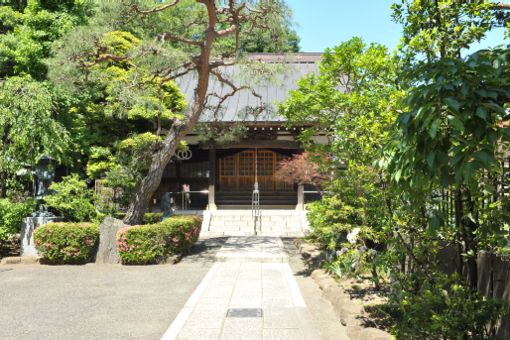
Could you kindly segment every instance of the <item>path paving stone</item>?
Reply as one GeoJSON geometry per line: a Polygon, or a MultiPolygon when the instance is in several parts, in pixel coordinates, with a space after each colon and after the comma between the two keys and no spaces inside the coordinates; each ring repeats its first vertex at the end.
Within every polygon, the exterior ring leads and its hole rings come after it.
{"type": "MultiPolygon", "coordinates": [[[[230,237],[216,255],[216,261],[221,262],[226,262],[230,261],[235,262],[252,262],[256,263],[261,262],[288,262],[288,255],[284,250],[282,240],[278,237],[265,237],[249,236],[247,237],[230,237]]],[[[249,274],[254,272],[248,266],[244,269],[249,274]]]]}
{"type": "Polygon", "coordinates": [[[284,250],[281,239],[273,237],[230,237],[216,255],[216,262],[186,304],[165,334],[162,339],[258,339],[306,339],[315,340],[320,338],[313,326],[310,314],[287,261],[288,257],[284,250]]]}

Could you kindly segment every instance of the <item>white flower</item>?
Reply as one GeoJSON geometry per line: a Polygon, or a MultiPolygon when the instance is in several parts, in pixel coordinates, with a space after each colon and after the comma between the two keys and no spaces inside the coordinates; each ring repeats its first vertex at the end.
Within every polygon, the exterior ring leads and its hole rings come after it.
{"type": "Polygon", "coordinates": [[[360,232],[360,228],[354,228],[347,236],[347,241],[348,239],[349,243],[354,244],[357,242],[358,235],[360,232]]]}

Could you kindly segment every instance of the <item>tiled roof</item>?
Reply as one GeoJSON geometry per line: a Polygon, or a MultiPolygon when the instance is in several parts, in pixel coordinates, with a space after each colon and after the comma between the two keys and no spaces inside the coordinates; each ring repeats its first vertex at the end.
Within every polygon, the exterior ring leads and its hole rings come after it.
{"type": "MultiPolygon", "coordinates": [[[[276,115],[276,103],[284,101],[288,96],[288,92],[297,88],[296,82],[306,75],[318,72],[318,63],[321,58],[321,53],[300,53],[292,55],[260,54],[253,54],[248,57],[253,61],[261,61],[268,64],[276,64],[283,65],[274,68],[278,71],[270,76],[256,77],[250,74],[245,65],[236,65],[221,69],[222,74],[238,86],[248,86],[263,98],[260,99],[247,90],[243,90],[228,98],[217,113],[214,109],[220,101],[217,97],[209,97],[208,106],[201,118],[201,122],[238,122],[242,121],[251,122],[280,122],[285,119],[276,115]],[[261,107],[265,108],[260,112],[261,107]],[[257,112],[255,117],[254,112],[257,112]]],[[[191,73],[176,81],[190,102],[192,101],[197,81],[196,74],[191,73]]],[[[221,96],[231,92],[231,88],[221,83],[215,76],[210,76],[209,93],[215,93],[221,96]]]]}
{"type": "Polygon", "coordinates": [[[276,54],[266,53],[258,53],[250,54],[248,58],[249,60],[256,61],[271,62],[275,62],[282,63],[280,62],[289,63],[316,63],[321,61],[322,57],[322,53],[310,52],[305,53],[300,53],[289,55],[276,54]]]}

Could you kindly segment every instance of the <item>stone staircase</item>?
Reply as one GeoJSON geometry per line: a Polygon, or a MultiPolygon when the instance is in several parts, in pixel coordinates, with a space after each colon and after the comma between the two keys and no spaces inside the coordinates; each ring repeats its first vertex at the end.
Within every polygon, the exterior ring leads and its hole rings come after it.
{"type": "MultiPolygon", "coordinates": [[[[252,202],[252,191],[247,191],[245,192],[218,192],[216,195],[216,205],[225,209],[229,209],[229,207],[250,207],[252,202]]],[[[296,206],[297,202],[297,193],[293,191],[285,192],[286,191],[278,192],[269,192],[262,190],[260,194],[260,206],[274,206],[287,207],[296,206]]]]}
{"type": "Polygon", "coordinates": [[[308,229],[308,223],[305,211],[285,209],[287,210],[260,210],[261,216],[257,219],[257,223],[255,226],[255,219],[252,215],[252,211],[248,209],[204,211],[204,218],[201,235],[204,236],[248,236],[255,235],[255,227],[258,236],[289,237],[303,237],[308,229]]]}

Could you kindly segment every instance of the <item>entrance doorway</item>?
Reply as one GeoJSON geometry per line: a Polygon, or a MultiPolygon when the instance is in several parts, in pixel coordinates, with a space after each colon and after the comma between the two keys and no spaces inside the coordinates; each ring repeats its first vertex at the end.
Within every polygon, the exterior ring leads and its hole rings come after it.
{"type": "Polygon", "coordinates": [[[279,162],[288,157],[289,155],[265,149],[261,150],[257,150],[249,149],[219,158],[219,191],[252,191],[254,186],[256,172],[260,190],[268,192],[283,191],[293,191],[293,185],[288,184],[283,181],[276,178],[275,174],[277,170],[279,162]],[[257,166],[257,172],[254,170],[257,166]]]}

